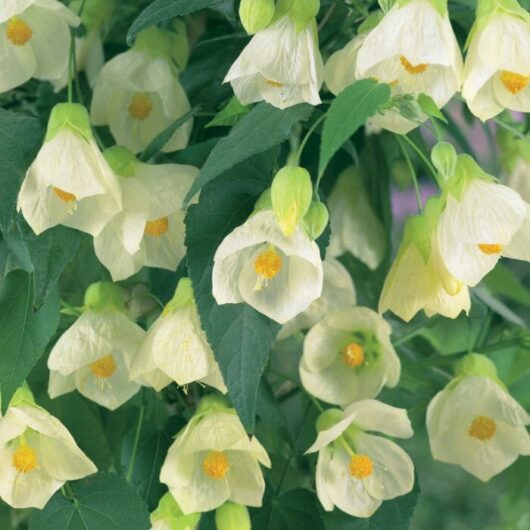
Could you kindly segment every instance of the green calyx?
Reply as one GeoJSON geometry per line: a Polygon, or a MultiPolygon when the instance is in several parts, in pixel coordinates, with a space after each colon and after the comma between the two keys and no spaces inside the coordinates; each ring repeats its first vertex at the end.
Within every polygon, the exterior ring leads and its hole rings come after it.
{"type": "Polygon", "coordinates": [[[272,210],[272,205],[271,188],[266,189],[260,196],[255,205],[253,212],[253,214],[266,210],[272,210]]]}
{"type": "Polygon", "coordinates": [[[124,293],[120,287],[110,282],[98,282],[89,286],[85,293],[84,302],[84,309],[88,311],[99,312],[103,310],[113,310],[121,312],[125,312],[124,293]]]}
{"type": "Polygon", "coordinates": [[[274,0],[241,0],[239,10],[239,14],[242,25],[249,34],[253,34],[268,27],[274,18],[275,12],[275,5],[274,0]]]}
{"type": "Polygon", "coordinates": [[[329,211],[325,204],[319,201],[313,201],[310,206],[309,209],[303,219],[303,226],[311,240],[315,240],[322,235],[328,224],[329,220],[329,211]]]}
{"type": "Polygon", "coordinates": [[[92,140],[93,138],[90,122],[90,118],[87,110],[83,105],[75,103],[60,103],[53,108],[49,118],[45,142],[52,140],[60,131],[67,128],[74,131],[86,140],[92,140]]]}
{"type": "MultiPolygon", "coordinates": [[[[447,4],[447,0],[428,0],[434,9],[443,17],[447,15],[448,11],[447,4]]],[[[412,2],[418,0],[397,0],[399,7],[403,7],[408,4],[412,2]]]]}
{"type": "Polygon", "coordinates": [[[161,316],[167,316],[172,314],[178,310],[184,307],[194,303],[194,296],[192,284],[190,278],[183,278],[179,280],[172,300],[166,305],[161,316]]]}
{"type": "Polygon", "coordinates": [[[113,171],[116,175],[126,178],[134,176],[138,162],[137,158],[130,150],[125,147],[119,146],[114,146],[107,149],[102,153],[113,171]]]}
{"type": "Polygon", "coordinates": [[[351,332],[345,340],[340,352],[344,362],[355,370],[370,367],[374,367],[383,354],[383,348],[375,333],[370,329],[364,329],[360,328],[351,332]],[[354,346],[359,347],[356,355],[354,350],[350,353],[350,347],[354,346]]]}
{"type": "Polygon", "coordinates": [[[455,375],[457,380],[460,381],[463,377],[468,376],[486,377],[492,380],[504,389],[506,389],[505,384],[499,379],[496,367],[492,361],[487,357],[483,355],[474,353],[470,353],[455,363],[455,375]]]}
{"type": "Polygon", "coordinates": [[[18,388],[9,402],[9,407],[14,406],[14,407],[22,405],[29,405],[36,406],[33,394],[25,381],[22,386],[18,388]]]}
{"type": "Polygon", "coordinates": [[[251,530],[251,523],[248,508],[245,506],[231,502],[227,502],[218,508],[215,513],[215,518],[216,530],[251,530]]]}
{"type": "Polygon", "coordinates": [[[344,419],[344,413],[342,410],[335,408],[330,408],[321,413],[317,419],[315,424],[317,432],[319,433],[323,431],[328,430],[344,419]]]}
{"type": "Polygon", "coordinates": [[[161,57],[173,61],[181,71],[185,67],[189,54],[189,46],[186,28],[182,21],[176,20],[173,24],[176,31],[167,31],[154,26],[148,28],[140,32],[137,37],[133,48],[141,51],[153,58],[157,58],[161,57]]]}
{"type": "Polygon", "coordinates": [[[181,509],[169,491],[161,499],[157,508],[151,515],[151,522],[163,521],[170,530],[187,530],[190,528],[195,528],[198,524],[201,518],[201,514],[199,513],[184,515],[181,509]]]}
{"type": "Polygon", "coordinates": [[[288,15],[291,20],[295,25],[297,32],[304,30],[315,18],[320,8],[320,0],[278,0],[276,7],[276,13],[274,19],[277,20],[286,15],[288,15]]]}
{"type": "Polygon", "coordinates": [[[482,170],[482,169],[470,155],[466,154],[457,155],[457,162],[453,174],[446,179],[444,187],[444,194],[452,194],[455,198],[460,199],[468,184],[474,179],[480,179],[491,182],[494,182],[496,179],[482,170]]]}
{"type": "Polygon", "coordinates": [[[227,398],[223,396],[216,394],[211,394],[206,396],[205,396],[199,401],[194,417],[198,417],[211,412],[217,411],[221,411],[229,413],[235,413],[234,409],[231,406],[227,398]]]}
{"type": "Polygon", "coordinates": [[[114,12],[115,4],[115,0],[85,0],[85,1],[83,6],[83,0],[72,0],[69,4],[70,9],[75,13],[79,13],[82,5],[83,9],[81,17],[83,23],[89,31],[98,31],[102,28],[108,26],[112,18],[114,12]]]}
{"type": "Polygon", "coordinates": [[[457,162],[457,155],[453,146],[447,142],[438,142],[433,148],[431,152],[431,159],[435,167],[444,180],[446,180],[454,173],[457,162]]]}

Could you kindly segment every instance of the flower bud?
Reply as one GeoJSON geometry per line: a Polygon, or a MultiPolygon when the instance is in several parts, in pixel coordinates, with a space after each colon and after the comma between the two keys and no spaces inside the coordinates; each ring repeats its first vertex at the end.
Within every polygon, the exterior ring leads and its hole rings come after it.
{"type": "Polygon", "coordinates": [[[122,289],[116,285],[110,282],[98,282],[89,286],[85,293],[84,302],[84,309],[97,312],[111,307],[115,310],[125,312],[124,295],[122,289]]]}
{"type": "Polygon", "coordinates": [[[216,510],[215,515],[216,530],[251,530],[251,523],[249,513],[246,506],[231,502],[227,502],[216,510]]]}
{"type": "Polygon", "coordinates": [[[431,159],[435,167],[444,178],[446,180],[454,173],[457,162],[457,155],[453,146],[446,142],[440,142],[434,146],[431,152],[431,159]]]}
{"type": "Polygon", "coordinates": [[[287,13],[294,23],[297,31],[301,31],[306,28],[309,23],[316,17],[320,8],[320,0],[279,0],[276,7],[276,17],[278,18],[287,13]]]}
{"type": "Polygon", "coordinates": [[[268,27],[274,17],[275,11],[275,7],[274,0],[241,0],[239,11],[240,20],[248,34],[253,34],[268,27]]]}
{"type": "Polygon", "coordinates": [[[167,492],[160,500],[158,507],[151,515],[152,530],[164,529],[179,530],[188,530],[196,528],[201,518],[201,513],[193,513],[188,515],[184,515],[180,507],[175,500],[170,492],[167,492]]]}
{"type": "Polygon", "coordinates": [[[309,209],[303,219],[303,225],[308,235],[312,240],[316,240],[323,233],[327,226],[329,221],[329,212],[325,204],[319,201],[313,201],[311,204],[309,209]]]}
{"type": "Polygon", "coordinates": [[[115,174],[125,178],[134,176],[137,160],[134,154],[127,148],[120,146],[114,146],[107,149],[102,153],[115,174]]]}
{"type": "Polygon", "coordinates": [[[87,110],[83,105],[75,103],[60,103],[55,106],[51,112],[46,133],[45,142],[52,140],[62,129],[68,127],[78,132],[82,136],[87,139],[92,139],[92,134],[89,115],[87,110]]]}
{"type": "Polygon", "coordinates": [[[504,383],[499,379],[495,364],[487,357],[483,355],[474,353],[470,353],[459,360],[455,365],[455,374],[457,378],[461,376],[468,376],[487,377],[494,381],[502,387],[505,388],[504,383]]]}
{"type": "Polygon", "coordinates": [[[205,395],[199,402],[195,414],[196,416],[201,415],[214,410],[222,410],[227,411],[231,409],[228,399],[220,395],[216,394],[205,395]]]}

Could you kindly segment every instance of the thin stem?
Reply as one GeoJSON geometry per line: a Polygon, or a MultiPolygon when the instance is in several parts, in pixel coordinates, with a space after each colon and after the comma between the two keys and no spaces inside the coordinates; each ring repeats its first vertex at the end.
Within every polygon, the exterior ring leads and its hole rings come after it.
{"type": "Polygon", "coordinates": [[[75,53],[75,38],[72,33],[71,37],[69,57],[68,70],[68,78],[67,91],[68,103],[73,103],[73,93],[72,86],[74,74],[74,65],[75,61],[74,57],[75,53]]]}
{"type": "Polygon", "coordinates": [[[126,478],[129,483],[131,480],[137,453],[139,441],[145,410],[143,401],[140,410],[135,435],[134,441],[131,458],[128,469],[126,478]]]}
{"type": "Polygon", "coordinates": [[[421,149],[417,146],[415,142],[405,135],[401,136],[414,150],[427,167],[432,174],[435,181],[437,185],[441,188],[441,184],[439,181],[437,173],[434,167],[425,155],[421,149]]]}
{"type": "Polygon", "coordinates": [[[315,122],[308,131],[305,136],[300,145],[296,154],[296,163],[298,164],[304,149],[308,141],[311,136],[316,130],[320,124],[326,117],[326,112],[315,121],[315,122]]]}
{"type": "Polygon", "coordinates": [[[78,15],[80,18],[84,10],[85,6],[86,0],[82,0],[78,13],[78,15]]]}
{"type": "Polygon", "coordinates": [[[336,4],[332,4],[328,9],[319,25],[318,26],[318,31],[320,32],[327,23],[331,17],[336,7],[336,4]]]}
{"type": "Polygon", "coordinates": [[[416,172],[407,151],[405,146],[402,141],[399,135],[396,135],[396,138],[408,166],[412,179],[415,192],[418,209],[420,213],[423,213],[423,206],[422,202],[420,189],[417,177],[416,172]]]}

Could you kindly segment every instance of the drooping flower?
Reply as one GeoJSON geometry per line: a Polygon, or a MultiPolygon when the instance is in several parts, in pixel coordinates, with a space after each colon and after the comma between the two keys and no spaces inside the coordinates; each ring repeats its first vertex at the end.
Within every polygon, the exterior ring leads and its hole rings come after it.
{"type": "Polygon", "coordinates": [[[17,207],[37,235],[59,223],[95,235],[122,209],[121,191],[115,176],[99,150],[91,131],[88,114],[85,108],[78,104],[67,103],[56,105],[52,111],[44,144],[30,167],[22,184],[18,199],[17,207]]]}
{"type": "Polygon", "coordinates": [[[211,385],[225,394],[226,390],[220,370],[200,323],[199,317],[195,303],[191,282],[187,277],[180,280],[173,298],[166,306],[161,315],[151,327],[131,368],[131,377],[139,382],[153,387],[159,391],[173,381],[180,385],[187,385],[196,381],[211,385]]]}
{"type": "Polygon", "coordinates": [[[161,499],[156,510],[152,512],[150,518],[152,526],[150,530],[196,530],[198,524],[201,518],[201,513],[193,513],[185,516],[182,511],[174,499],[171,493],[167,492],[161,499]]]}
{"type": "Polygon", "coordinates": [[[130,399],[140,388],[139,384],[130,380],[129,369],[145,337],[145,332],[125,315],[122,292],[119,287],[109,283],[101,282],[90,286],[85,295],[84,312],[72,326],[58,340],[51,352],[48,361],[50,376],[48,391],[51,399],[76,390],[87,398],[113,411],[130,399]]]}
{"type": "Polygon", "coordinates": [[[3,0],[0,13],[0,93],[8,91],[24,83],[33,77],[43,81],[52,81],[61,77],[68,65],[70,44],[70,28],[78,26],[80,22],[78,17],[58,0],[3,0]]]}
{"type": "Polygon", "coordinates": [[[323,269],[318,247],[308,236],[302,227],[298,226],[293,235],[288,237],[283,234],[276,221],[272,210],[263,210],[254,214],[241,226],[237,228],[225,238],[216,251],[212,279],[214,296],[218,304],[246,302],[260,312],[282,324],[304,311],[321,295],[323,283],[323,269]]]}
{"type": "Polygon", "coordinates": [[[390,342],[391,329],[384,319],[372,310],[362,307],[355,307],[335,310],[329,313],[309,331],[304,342],[304,350],[300,365],[300,376],[305,389],[310,393],[326,402],[346,406],[360,399],[373,398],[381,391],[384,386],[393,387],[398,384],[401,368],[400,361],[390,342]]]}
{"type": "Polygon", "coordinates": [[[195,167],[175,164],[149,165],[138,161],[130,151],[121,147],[113,147],[103,153],[119,179],[123,198],[123,210],[112,219],[94,239],[94,247],[97,257],[110,271],[114,281],[123,280],[139,271],[143,266],[163,268],[174,271],[185,255],[184,238],[184,210],[181,205],[198,172],[195,167]]]}
{"type": "Polygon", "coordinates": [[[461,369],[457,371],[457,377],[435,396],[429,405],[427,413],[427,427],[431,449],[434,458],[443,462],[457,464],[481,480],[486,481],[498,474],[513,463],[520,455],[530,455],[530,436],[524,425],[530,424],[530,416],[508,392],[498,379],[493,363],[483,356],[471,353],[461,364],[461,369]]]}
{"type": "Polygon", "coordinates": [[[222,399],[216,396],[207,396],[200,403],[196,413],[185,428],[179,433],[169,450],[161,471],[160,479],[162,483],[167,484],[171,493],[185,514],[208,511],[219,507],[229,500],[238,504],[257,507],[261,506],[265,485],[259,463],[270,468],[270,460],[265,450],[255,437],[249,438],[242,425],[234,409],[230,409],[222,399]]]}
{"type": "Polygon", "coordinates": [[[5,416],[0,419],[0,496],[4,502],[15,508],[43,508],[51,497],[66,481],[79,479],[97,472],[96,467],[79,448],[71,435],[62,423],[35,403],[28,387],[22,387],[13,396],[5,416]]]}
{"type": "MultiPolygon", "coordinates": [[[[117,143],[126,147],[135,153],[142,151],[162,132],[191,109],[187,96],[179,81],[175,46],[177,37],[175,33],[152,27],[139,34],[133,48],[116,56],[103,67],[97,79],[91,106],[91,118],[94,125],[108,125],[117,143]]],[[[188,120],[177,130],[163,148],[162,152],[170,152],[186,147],[192,127],[192,121],[188,120]]]]}
{"type": "Polygon", "coordinates": [[[316,475],[316,483],[318,498],[326,511],[332,511],[335,506],[352,516],[366,518],[371,516],[380,506],[382,502],[406,494],[412,490],[414,479],[414,466],[408,454],[395,443],[383,437],[370,434],[372,432],[379,432],[391,437],[408,438],[414,435],[405,410],[392,407],[376,400],[364,400],[353,404],[344,411],[336,409],[329,409],[322,414],[317,421],[318,438],[307,453],[318,452],[316,475]]]}

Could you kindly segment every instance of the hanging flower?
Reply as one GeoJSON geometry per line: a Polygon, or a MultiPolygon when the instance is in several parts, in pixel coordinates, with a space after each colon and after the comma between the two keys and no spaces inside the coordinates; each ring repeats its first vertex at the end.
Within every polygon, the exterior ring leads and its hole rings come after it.
{"type": "Polygon", "coordinates": [[[100,152],[92,134],[87,111],[84,107],[78,104],[67,103],[56,105],[51,114],[45,141],[35,160],[29,168],[20,190],[17,207],[37,235],[59,223],[96,236],[108,221],[122,209],[121,192],[115,176],[100,152]]]}
{"type": "Polygon", "coordinates": [[[61,77],[66,69],[69,60],[70,38],[70,28],[78,26],[80,22],[78,17],[58,0],[3,0],[0,10],[0,85],[0,93],[6,92],[21,85],[33,77],[43,81],[52,81],[61,77]]]}
{"type": "MultiPolygon", "coordinates": [[[[104,66],[99,75],[94,90],[91,108],[92,124],[99,126],[108,125],[117,143],[126,147],[135,153],[142,151],[161,133],[191,109],[187,96],[179,81],[174,47],[177,36],[172,32],[153,27],[145,30],[138,35],[134,48],[116,56],[104,66]]],[[[163,148],[162,152],[171,152],[186,147],[192,127],[192,121],[188,120],[178,128],[163,148]]]]}
{"type": "Polygon", "coordinates": [[[94,239],[94,247],[97,257],[110,271],[114,281],[126,279],[136,273],[144,266],[162,268],[175,271],[185,254],[184,239],[184,210],[181,205],[198,172],[195,167],[175,164],[149,165],[138,161],[130,151],[121,147],[114,147],[107,150],[104,154],[114,172],[118,175],[123,197],[123,211],[115,216],[94,239]]]}
{"type": "Polygon", "coordinates": [[[304,350],[300,365],[300,376],[305,389],[311,394],[327,402],[344,406],[360,399],[375,397],[384,386],[393,387],[397,385],[400,375],[400,361],[390,342],[391,327],[378,314],[368,308],[355,307],[333,310],[311,329],[304,340],[304,350]]]}
{"type": "Polygon", "coordinates": [[[408,454],[391,440],[368,433],[379,432],[391,437],[410,438],[413,432],[405,410],[392,407],[375,400],[364,400],[353,404],[344,411],[336,409],[327,409],[317,420],[318,438],[307,453],[318,452],[316,475],[317,496],[326,511],[332,511],[335,506],[352,516],[366,518],[371,516],[380,506],[382,502],[409,493],[412,489],[414,481],[414,466],[408,454]]]}
{"type": "Polygon", "coordinates": [[[201,518],[201,513],[193,513],[185,516],[182,511],[174,499],[171,493],[167,492],[161,499],[156,510],[150,516],[152,526],[150,530],[195,530],[201,518]]]}
{"type": "Polygon", "coordinates": [[[208,396],[202,399],[195,415],[188,424],[178,435],[169,450],[161,471],[160,480],[169,487],[170,492],[185,514],[214,510],[229,500],[241,505],[261,507],[265,484],[259,464],[270,467],[270,460],[265,450],[255,437],[249,438],[242,425],[234,409],[228,408],[225,401],[216,396],[208,396]]]}
{"type": "Polygon", "coordinates": [[[211,385],[225,394],[226,390],[220,370],[200,323],[191,283],[188,277],[180,280],[173,298],[166,306],[161,315],[151,327],[131,368],[131,377],[139,382],[153,387],[159,391],[173,381],[180,385],[187,385],[196,381],[211,385]]]}
{"type": "Polygon", "coordinates": [[[51,352],[48,361],[50,376],[48,391],[51,399],[67,393],[76,389],[87,398],[113,411],[130,399],[141,388],[138,383],[130,381],[129,371],[146,333],[126,316],[121,290],[113,284],[101,282],[90,286],[85,295],[84,312],[79,318],[58,340],[51,352]]]}
{"type": "Polygon", "coordinates": [[[55,492],[67,481],[80,479],[97,471],[95,466],[80,449],[71,435],[62,423],[36,404],[29,388],[23,387],[16,392],[11,401],[5,416],[0,419],[0,498],[14,508],[43,508],[55,492]]]}
{"type": "Polygon", "coordinates": [[[245,302],[270,318],[283,324],[308,308],[312,302],[321,296],[323,283],[323,270],[318,246],[310,240],[303,228],[298,226],[292,236],[285,236],[276,222],[273,210],[264,210],[254,214],[243,224],[226,237],[216,251],[212,278],[213,286],[213,294],[218,304],[245,302]]]}

